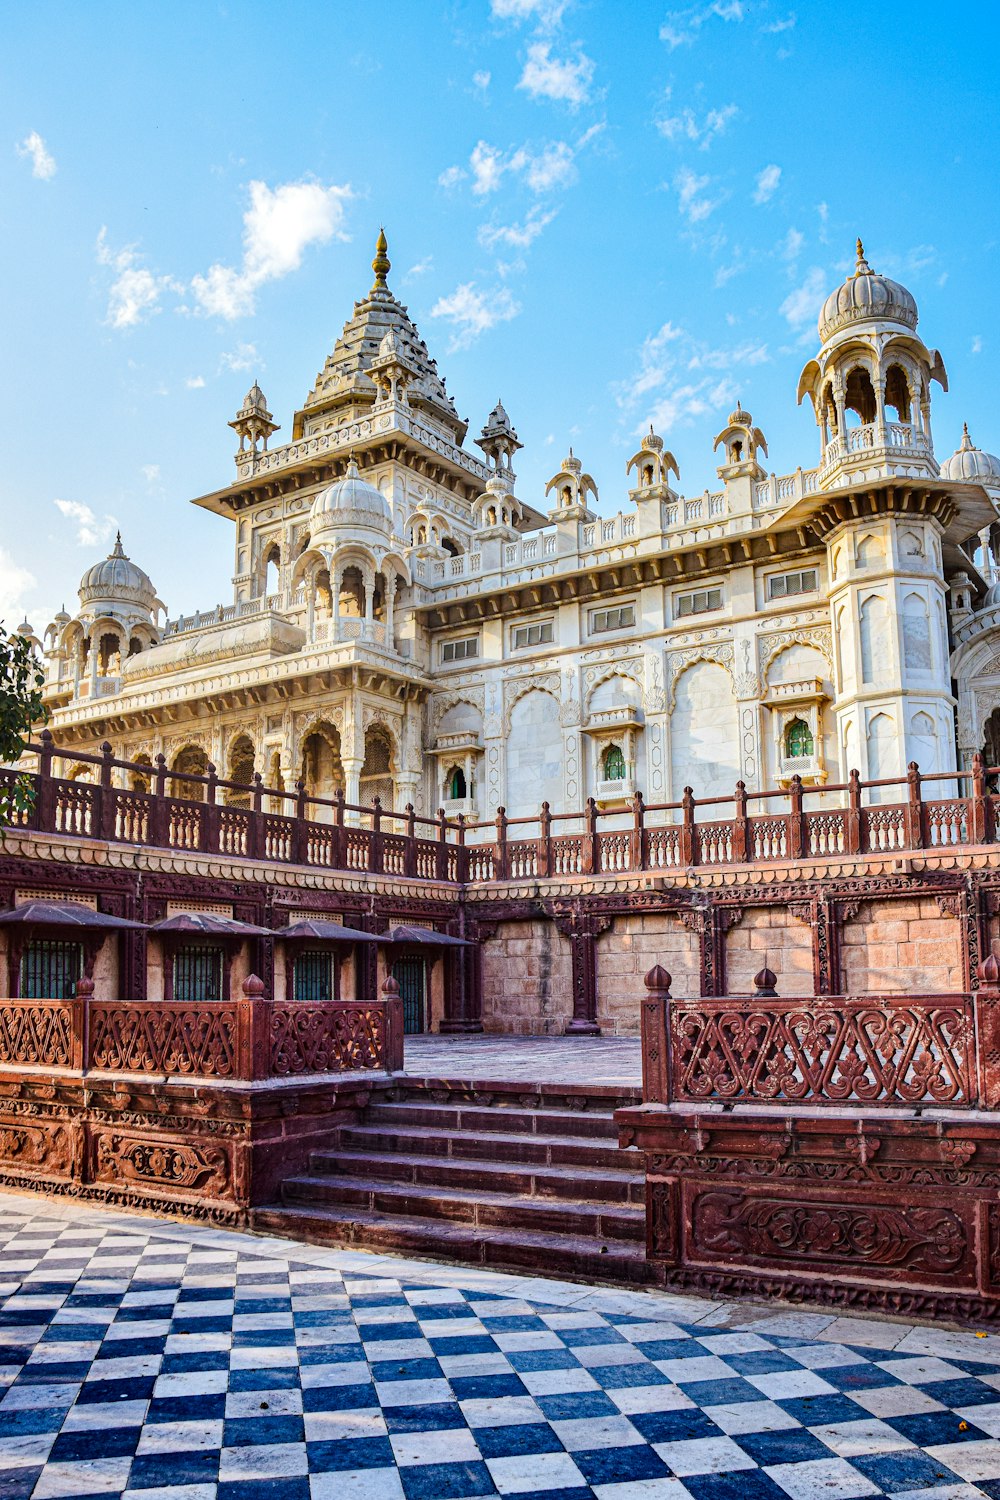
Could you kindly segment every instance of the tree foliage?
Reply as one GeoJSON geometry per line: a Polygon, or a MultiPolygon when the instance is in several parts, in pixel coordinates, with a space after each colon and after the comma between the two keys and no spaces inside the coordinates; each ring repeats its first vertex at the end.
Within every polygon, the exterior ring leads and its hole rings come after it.
{"type": "MultiPolygon", "coordinates": [[[[8,634],[0,621],[0,765],[16,767],[23,753],[30,731],[45,720],[46,712],[42,698],[44,673],[27,639],[17,634],[8,634]]],[[[0,787],[0,831],[32,809],[35,785],[29,776],[23,774],[11,778],[0,787]]]]}

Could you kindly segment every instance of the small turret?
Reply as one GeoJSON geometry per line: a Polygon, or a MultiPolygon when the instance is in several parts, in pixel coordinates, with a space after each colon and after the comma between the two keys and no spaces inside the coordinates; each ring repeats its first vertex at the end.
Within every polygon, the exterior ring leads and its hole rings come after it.
{"type": "Polygon", "coordinates": [[[258,443],[262,443],[262,451],[267,452],[269,437],[280,428],[273,420],[262,391],[255,380],[235,418],[228,424],[240,438],[239,455],[244,454],[248,441],[252,452],[258,453],[258,443]]]}
{"type": "Polygon", "coordinates": [[[591,475],[583,472],[582,464],[570,448],[569,455],[564,459],[562,469],[547,482],[545,493],[547,497],[551,491],[556,490],[556,507],[549,512],[550,519],[562,521],[569,520],[589,521],[595,518],[594,513],[587,506],[587,495],[592,496],[596,505],[598,498],[597,487],[591,475]]]}
{"type": "Polygon", "coordinates": [[[717,471],[722,479],[727,480],[748,475],[755,479],[764,478],[765,472],[757,460],[757,450],[767,456],[767,445],[763,434],[759,428],[753,425],[753,418],[738,401],[736,409],[730,413],[727,426],[718,434],[713,443],[713,451],[724,445],[726,459],[717,471]]]}
{"type": "Polygon", "coordinates": [[[490,467],[498,474],[507,474],[512,484],[516,476],[512,467],[512,460],[515,453],[523,447],[500,398],[489,415],[476,444],[482,449],[490,467]]]}
{"type": "Polygon", "coordinates": [[[680,481],[678,462],[671,451],[664,451],[664,440],[650,427],[649,432],[643,436],[639,451],[628,461],[626,473],[636,470],[636,485],[629,493],[637,501],[653,498],[661,498],[664,492],[673,495],[669,482],[670,472],[680,481]]]}

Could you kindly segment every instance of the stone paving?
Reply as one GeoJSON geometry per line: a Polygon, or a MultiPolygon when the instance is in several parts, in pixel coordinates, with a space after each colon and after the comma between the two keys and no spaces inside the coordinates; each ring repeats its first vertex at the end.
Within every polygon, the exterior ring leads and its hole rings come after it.
{"type": "Polygon", "coordinates": [[[768,1307],[754,1307],[651,1292],[622,1292],[307,1246],[38,1198],[0,1194],[0,1498],[10,1500],[127,1496],[129,1500],[435,1500],[500,1494],[578,1500],[839,1500],[885,1495],[914,1500],[1000,1500],[1000,1336],[768,1307]]]}
{"type": "Polygon", "coordinates": [[[405,1037],[405,1072],[415,1077],[502,1080],[513,1082],[539,1082],[622,1086],[628,1088],[641,1086],[641,1046],[638,1038],[616,1037],[542,1037],[497,1035],[445,1036],[426,1034],[405,1037]]]}

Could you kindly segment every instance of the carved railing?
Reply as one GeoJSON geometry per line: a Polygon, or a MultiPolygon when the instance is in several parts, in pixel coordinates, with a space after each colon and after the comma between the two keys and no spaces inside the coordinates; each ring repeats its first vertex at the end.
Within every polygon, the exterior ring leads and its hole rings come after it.
{"type": "MultiPolygon", "coordinates": [[[[161,755],[152,766],[116,760],[107,744],[97,756],[58,750],[45,730],[32,748],[40,760],[31,807],[13,818],[15,826],[50,833],[358,873],[373,873],[459,884],[600,875],[857,856],[976,846],[998,842],[1000,798],[990,791],[1000,774],[975,755],[970,770],[922,774],[913,762],[903,776],[864,782],[854,770],[844,784],[806,785],[797,774],[781,789],[753,791],[738,781],[732,796],[700,799],[688,787],[679,802],[647,804],[640,792],[600,808],[592,797],[578,813],[553,813],[546,802],[537,816],[508,817],[502,806],[490,822],[419,816],[409,804],[401,813],[384,809],[377,798],[366,808],[347,803],[342,792],[331,798],[309,797],[300,781],[293,792],[266,787],[257,773],[250,784],[221,780],[210,765],[205,776],[168,770],[161,755]],[[86,769],[94,779],[62,779],[52,773],[56,759],[86,769]]],[[[19,773],[0,770],[0,787],[10,784],[19,773]]]]}
{"type": "Polygon", "coordinates": [[[16,999],[0,1001],[0,1069],[29,1067],[165,1077],[247,1081],[370,1070],[399,1071],[403,1060],[402,1004],[395,979],[387,978],[379,1001],[273,1002],[265,999],[263,982],[252,975],[244,982],[239,1000],[212,1002],[94,1000],[92,980],[82,979],[72,1000],[16,999]]]}
{"type": "Polygon", "coordinates": [[[757,975],[755,995],[676,1000],[669,993],[670,977],[659,965],[647,974],[642,1016],[644,1101],[686,1105],[920,1106],[965,1109],[993,1105],[997,1080],[983,1075],[983,1069],[995,1069],[999,1002],[987,983],[977,994],[784,997],[775,994],[775,976],[766,968],[757,975]]]}

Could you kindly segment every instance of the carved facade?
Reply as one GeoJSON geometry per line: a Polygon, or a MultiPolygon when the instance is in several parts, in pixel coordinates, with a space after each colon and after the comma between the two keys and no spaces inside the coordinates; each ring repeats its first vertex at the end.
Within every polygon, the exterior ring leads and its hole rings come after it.
{"type": "Polygon", "coordinates": [[[839,787],[854,767],[868,780],[902,777],[913,760],[925,774],[948,773],[981,749],[989,766],[1000,760],[1000,584],[993,584],[1000,463],[964,437],[956,453],[939,466],[931,439],[931,383],[947,381],[940,355],[920,340],[912,294],[869,269],[859,243],[856,271],[827,299],[819,319],[820,349],[800,378],[819,425],[820,462],[780,476],[765,470],[766,438],[740,404],[718,436],[720,489],[688,498],[679,493],[678,461],[651,430],[627,466],[634,483],[623,511],[597,515],[597,485],[571,451],[535,509],[517,494],[513,462],[521,442],[499,401],[470,453],[463,422],[413,321],[388,288],[389,260],[380,237],[373,286],[356,306],[281,447],[263,394],[255,384],[231,424],[239,438],[234,481],[193,501],[234,523],[234,602],[169,620],[148,576],[117,547],[84,576],[76,616],[60,615],[45,631],[46,691],[56,743],[87,752],[105,742],[140,769],[164,754],[169,769],[200,774],[213,764],[232,804],[246,805],[255,772],[269,788],[368,803],[491,820],[502,805],[512,817],[577,811],[593,796],[603,810],[623,807],[637,789],[650,805],[677,802],[689,785],[700,799],[789,786],[839,787]]]}

